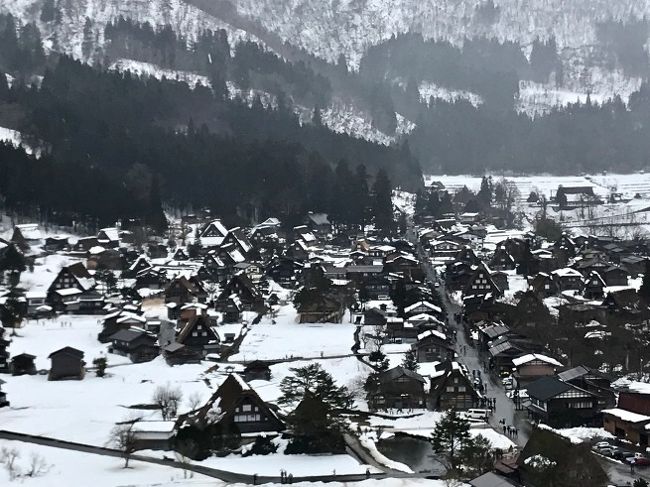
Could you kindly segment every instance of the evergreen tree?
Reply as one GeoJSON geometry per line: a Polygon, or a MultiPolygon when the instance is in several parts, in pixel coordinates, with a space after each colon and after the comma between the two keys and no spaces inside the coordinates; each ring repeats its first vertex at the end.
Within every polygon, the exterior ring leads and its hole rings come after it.
{"type": "Polygon", "coordinates": [[[485,209],[490,208],[493,196],[494,188],[491,176],[484,176],[482,179],[480,189],[477,195],[477,200],[485,209]]]}
{"type": "Polygon", "coordinates": [[[649,485],[648,481],[643,478],[639,478],[635,480],[633,484],[633,487],[648,487],[649,485]]]}
{"type": "Polygon", "coordinates": [[[494,465],[494,457],[492,453],[492,447],[490,441],[480,434],[466,443],[462,448],[460,452],[460,462],[463,466],[465,475],[469,478],[475,478],[491,470],[494,465]]]}
{"type": "Polygon", "coordinates": [[[4,272],[7,271],[20,275],[20,273],[24,272],[26,268],[26,260],[22,252],[12,242],[9,246],[0,260],[0,271],[4,272]]]}
{"type": "Polygon", "coordinates": [[[455,409],[451,409],[446,414],[436,425],[431,437],[431,441],[434,451],[446,456],[448,460],[450,469],[456,471],[460,464],[463,450],[471,445],[470,425],[468,421],[460,417],[455,409]]]}
{"type": "Polygon", "coordinates": [[[57,12],[55,0],[45,0],[43,4],[41,9],[40,20],[45,23],[54,21],[57,17],[57,12]]]}
{"type": "Polygon", "coordinates": [[[417,358],[417,353],[413,349],[409,349],[405,354],[402,364],[403,367],[416,373],[419,368],[419,364],[417,358]]]}
{"type": "Polygon", "coordinates": [[[363,226],[366,222],[366,218],[367,208],[369,201],[368,176],[365,165],[361,164],[357,166],[352,187],[352,205],[353,203],[351,218],[353,223],[363,226]]]}
{"type": "Polygon", "coordinates": [[[321,110],[319,106],[316,106],[313,111],[312,122],[315,126],[322,126],[322,119],[321,110]]]}
{"type": "Polygon", "coordinates": [[[83,29],[82,50],[82,55],[85,60],[90,60],[93,52],[94,44],[93,23],[90,18],[86,17],[83,29]]]}
{"type": "Polygon", "coordinates": [[[336,386],[334,380],[330,374],[324,370],[320,364],[317,363],[298,368],[290,368],[291,375],[284,378],[280,384],[280,388],[282,395],[278,402],[282,404],[291,404],[302,399],[307,392],[311,393],[330,408],[341,409],[350,407],[352,403],[352,397],[348,390],[345,386],[336,386]]]}
{"type": "Polygon", "coordinates": [[[162,233],[166,230],[168,222],[163,210],[162,206],[160,190],[160,183],[158,174],[153,174],[152,179],[150,193],[147,221],[158,233],[162,233]]]}
{"type": "Polygon", "coordinates": [[[388,235],[392,234],[394,227],[393,209],[392,200],[392,189],[390,181],[385,171],[381,168],[376,175],[373,187],[373,210],[375,225],[383,234],[388,235]]]}

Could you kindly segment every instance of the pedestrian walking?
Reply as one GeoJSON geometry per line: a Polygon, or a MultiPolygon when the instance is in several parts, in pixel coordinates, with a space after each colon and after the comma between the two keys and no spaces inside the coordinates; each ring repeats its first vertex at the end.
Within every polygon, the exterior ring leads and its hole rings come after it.
{"type": "Polygon", "coordinates": [[[503,429],[503,433],[505,436],[506,432],[506,425],[504,424],[502,428],[503,429]]]}

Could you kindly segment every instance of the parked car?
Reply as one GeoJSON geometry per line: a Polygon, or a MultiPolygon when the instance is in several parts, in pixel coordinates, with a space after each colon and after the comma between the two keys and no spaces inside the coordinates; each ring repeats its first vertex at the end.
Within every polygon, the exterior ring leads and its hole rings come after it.
{"type": "Polygon", "coordinates": [[[608,456],[612,456],[614,451],[615,447],[607,442],[597,442],[592,448],[593,451],[602,455],[608,456]]]}
{"type": "Polygon", "coordinates": [[[639,453],[635,453],[634,456],[633,456],[626,458],[626,462],[630,464],[632,464],[636,466],[646,466],[650,465],[650,458],[647,457],[639,453]]]}
{"type": "Polygon", "coordinates": [[[634,456],[634,452],[627,450],[626,450],[619,448],[614,448],[611,456],[615,459],[622,461],[624,461],[628,458],[634,456]]]}

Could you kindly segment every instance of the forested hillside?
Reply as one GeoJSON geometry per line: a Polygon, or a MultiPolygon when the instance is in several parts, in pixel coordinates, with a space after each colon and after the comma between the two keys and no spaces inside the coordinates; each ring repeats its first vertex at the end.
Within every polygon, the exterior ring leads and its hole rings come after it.
{"type": "MultiPolygon", "coordinates": [[[[46,56],[39,42],[38,29],[30,25],[16,31],[11,16],[0,17],[0,69],[11,73],[11,87],[4,76],[0,77],[0,125],[12,125],[21,131],[24,141],[43,148],[44,156],[38,160],[5,146],[0,163],[3,173],[0,190],[10,208],[26,210],[38,206],[52,218],[95,217],[106,223],[118,218],[138,217],[156,225],[160,221],[161,201],[179,208],[208,208],[233,220],[282,216],[290,223],[299,220],[308,209],[334,212],[342,200],[341,183],[350,188],[350,178],[336,179],[335,167],[361,168],[359,186],[372,184],[375,175],[382,167],[396,183],[416,188],[421,182],[419,167],[406,146],[386,147],[332,132],[317,122],[302,126],[295,114],[279,99],[276,107],[264,107],[258,98],[251,104],[227,98],[217,58],[221,44],[233,70],[245,71],[246,62],[228,54],[227,40],[207,32],[199,48],[209,50],[215,69],[211,88],[199,85],[192,89],[186,83],[156,78],[141,79],[130,75],[85,65],[66,56],[46,56]]],[[[268,64],[255,62],[260,72],[293,73],[277,58],[268,64]]],[[[247,55],[263,57],[264,53],[250,54],[255,48],[251,46],[247,55]]],[[[366,200],[361,207],[372,206],[366,200]]]]}

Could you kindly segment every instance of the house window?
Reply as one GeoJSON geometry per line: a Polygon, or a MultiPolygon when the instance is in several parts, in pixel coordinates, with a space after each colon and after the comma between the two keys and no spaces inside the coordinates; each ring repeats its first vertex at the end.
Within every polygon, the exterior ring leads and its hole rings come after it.
{"type": "Polygon", "coordinates": [[[234,416],[234,421],[237,423],[261,422],[261,415],[259,414],[238,414],[234,416]]]}
{"type": "Polygon", "coordinates": [[[455,389],[454,386],[447,386],[446,388],[446,392],[454,392],[455,389]]]}
{"type": "Polygon", "coordinates": [[[466,392],[466,387],[464,386],[458,386],[458,392],[466,392]]]}
{"type": "Polygon", "coordinates": [[[252,409],[252,405],[250,404],[243,404],[241,410],[244,412],[250,412],[252,409]]]}

